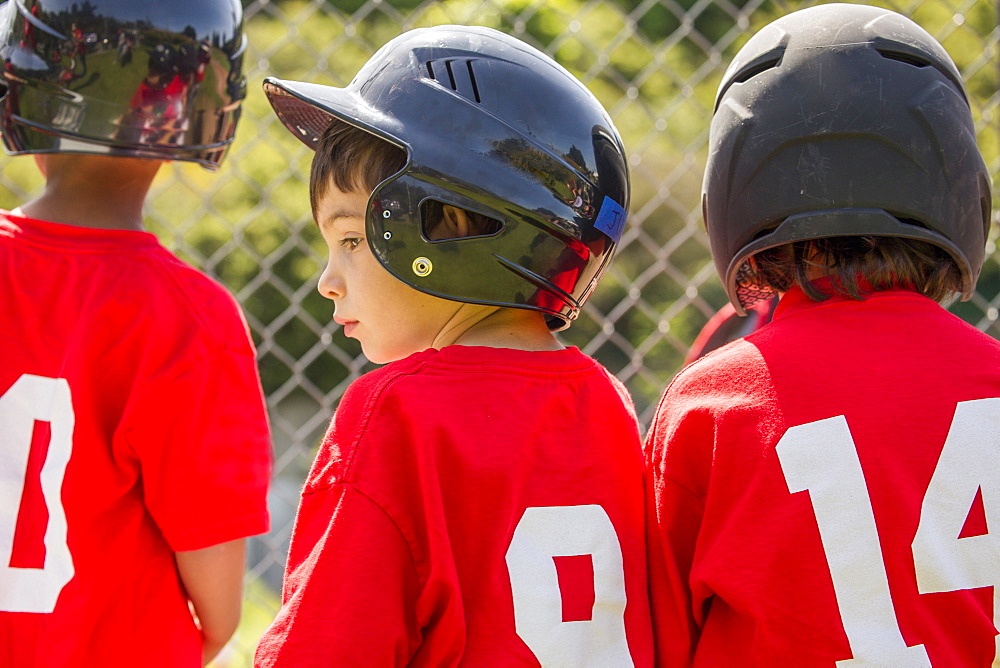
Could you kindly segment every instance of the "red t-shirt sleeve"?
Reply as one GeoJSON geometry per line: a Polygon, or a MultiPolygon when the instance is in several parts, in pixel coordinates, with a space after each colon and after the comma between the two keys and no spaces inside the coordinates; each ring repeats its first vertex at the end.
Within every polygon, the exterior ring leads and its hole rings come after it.
{"type": "Polygon", "coordinates": [[[125,436],[141,467],[145,504],[173,551],[193,550],[267,531],[269,520],[265,501],[271,461],[269,430],[254,359],[250,351],[221,349],[194,361],[176,375],[151,380],[136,400],[125,436]]]}
{"type": "Polygon", "coordinates": [[[405,419],[391,408],[395,400],[385,398],[401,364],[396,363],[357,380],[345,393],[304,486],[286,568],[282,609],[259,643],[254,665],[260,666],[396,665],[452,665],[455,659],[426,637],[426,626],[446,623],[438,618],[452,592],[435,578],[434,567],[414,525],[423,523],[422,498],[411,490],[419,477],[409,458],[417,447],[405,419]],[[359,476],[355,466],[362,450],[375,449],[378,465],[359,476]],[[377,500],[371,490],[383,493],[377,500]],[[400,525],[401,517],[411,524],[400,525]]]}
{"type": "Polygon", "coordinates": [[[418,575],[407,544],[394,523],[377,504],[349,484],[337,483],[324,489],[308,490],[303,494],[289,558],[290,570],[286,575],[282,609],[258,645],[254,665],[299,667],[340,665],[405,666],[421,641],[415,617],[420,588],[418,575]]]}

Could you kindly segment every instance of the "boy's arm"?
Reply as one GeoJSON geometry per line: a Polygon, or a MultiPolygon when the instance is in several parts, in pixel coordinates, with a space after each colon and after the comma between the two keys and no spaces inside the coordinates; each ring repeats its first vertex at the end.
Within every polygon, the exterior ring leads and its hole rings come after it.
{"type": "Polygon", "coordinates": [[[203,664],[207,664],[222,648],[236,630],[240,618],[245,554],[245,539],[238,539],[197,550],[176,552],[175,556],[180,576],[200,626],[203,638],[203,664]]]}
{"type": "MultiPolygon", "coordinates": [[[[409,547],[396,524],[380,506],[349,484],[339,483],[324,489],[304,492],[296,520],[284,579],[282,607],[258,644],[254,664],[258,668],[317,666],[407,666],[424,640],[422,618],[434,617],[434,611],[443,607],[435,595],[447,596],[453,592],[441,587],[426,595],[409,547]]],[[[425,665],[441,665],[449,662],[434,654],[434,646],[422,649],[431,655],[425,665]]]]}

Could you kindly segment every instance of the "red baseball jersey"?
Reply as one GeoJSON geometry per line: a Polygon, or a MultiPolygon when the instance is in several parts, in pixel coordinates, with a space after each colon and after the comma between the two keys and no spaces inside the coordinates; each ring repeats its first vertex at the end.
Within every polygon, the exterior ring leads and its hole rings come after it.
{"type": "Polygon", "coordinates": [[[798,668],[845,666],[991,666],[997,656],[996,619],[1000,565],[1000,344],[914,291],[878,291],[862,301],[838,297],[814,303],[797,287],[783,297],[770,325],[699,360],[680,373],[666,391],[645,445],[657,530],[650,542],[651,584],[658,656],[664,666],[794,666],[798,668]]]}
{"type": "Polygon", "coordinates": [[[652,661],[652,640],[647,592],[641,446],[630,398],[605,369],[575,348],[548,353],[456,346],[416,354],[361,377],[346,392],[305,484],[288,559],[282,608],[257,648],[257,666],[511,666],[515,665],[648,666],[652,661]]]}
{"type": "Polygon", "coordinates": [[[201,666],[201,643],[175,566],[174,551],[192,550],[266,531],[268,522],[265,497],[270,465],[269,433],[251,344],[239,308],[221,287],[175,258],[148,232],[88,229],[27,219],[0,213],[0,272],[4,289],[0,312],[0,642],[0,666],[21,668],[146,665],[201,666]]]}

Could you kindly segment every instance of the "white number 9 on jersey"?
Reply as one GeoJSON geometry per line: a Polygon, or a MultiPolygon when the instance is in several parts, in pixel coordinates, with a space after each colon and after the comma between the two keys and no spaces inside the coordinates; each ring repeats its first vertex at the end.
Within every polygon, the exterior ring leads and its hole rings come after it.
{"type": "Polygon", "coordinates": [[[626,639],[624,620],[626,600],[622,551],[616,531],[606,511],[599,505],[527,507],[513,534],[506,558],[512,588],[516,631],[544,668],[560,666],[597,666],[606,667],[633,666],[626,639]],[[591,619],[563,621],[563,601],[555,558],[587,556],[592,559],[594,598],[591,619]]]}

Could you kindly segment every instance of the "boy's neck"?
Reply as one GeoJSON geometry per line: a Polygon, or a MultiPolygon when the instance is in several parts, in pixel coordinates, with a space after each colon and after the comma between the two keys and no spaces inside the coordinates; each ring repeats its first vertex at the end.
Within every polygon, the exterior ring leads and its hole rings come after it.
{"type": "Polygon", "coordinates": [[[542,314],[532,310],[484,306],[463,303],[435,340],[434,347],[439,349],[449,345],[476,346],[513,349],[527,351],[545,351],[560,350],[565,348],[549,329],[542,314]]]}
{"type": "Polygon", "coordinates": [[[151,184],[162,162],[154,160],[107,156],[47,154],[36,156],[36,162],[47,180],[42,194],[18,208],[21,214],[31,218],[75,226],[103,229],[143,230],[143,206],[151,184]]]}

